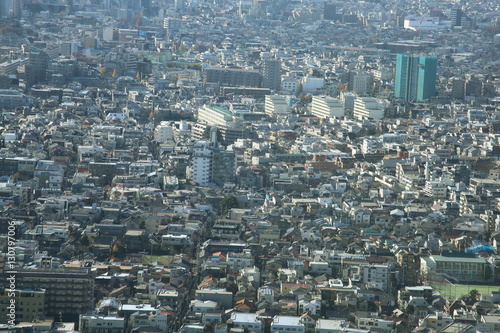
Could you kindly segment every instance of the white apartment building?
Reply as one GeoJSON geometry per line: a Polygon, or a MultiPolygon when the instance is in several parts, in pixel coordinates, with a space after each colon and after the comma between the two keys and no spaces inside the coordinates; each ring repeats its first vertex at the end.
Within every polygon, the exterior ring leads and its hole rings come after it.
{"type": "Polygon", "coordinates": [[[240,270],[245,268],[249,268],[254,266],[254,262],[253,257],[250,250],[246,249],[241,253],[237,253],[229,252],[227,255],[227,261],[228,269],[231,270],[240,270]]]}
{"type": "Polygon", "coordinates": [[[360,119],[373,119],[378,120],[384,118],[386,109],[388,108],[389,104],[388,100],[366,97],[362,98],[356,98],[354,105],[354,117],[360,119]]]}
{"type": "Polygon", "coordinates": [[[166,143],[173,140],[173,129],[170,123],[165,121],[163,121],[155,128],[154,137],[155,141],[156,141],[160,143],[166,143]]]}
{"type": "Polygon", "coordinates": [[[305,326],[300,317],[292,316],[282,316],[276,315],[278,316],[274,316],[273,321],[271,324],[271,332],[274,333],[288,332],[293,333],[305,333],[305,326]]]}
{"type": "Polygon", "coordinates": [[[108,333],[123,333],[125,326],[125,318],[121,318],[110,316],[84,315],[80,315],[79,322],[79,331],[83,333],[100,333],[105,331],[108,333]]]}
{"type": "Polygon", "coordinates": [[[197,183],[201,186],[208,186],[211,179],[212,165],[212,160],[213,150],[211,150],[207,141],[198,141],[194,147],[194,152],[192,158],[192,181],[197,183]]]}
{"type": "Polygon", "coordinates": [[[425,188],[424,186],[424,191],[425,193],[433,198],[438,199],[446,199],[447,197],[447,192],[448,186],[439,181],[426,181],[425,188]]]}
{"type": "Polygon", "coordinates": [[[281,89],[285,91],[288,91],[294,94],[297,92],[299,81],[297,78],[289,77],[283,77],[282,80],[281,85],[281,89]]]}
{"type": "Polygon", "coordinates": [[[365,285],[386,291],[388,290],[389,275],[390,271],[388,265],[371,265],[363,267],[363,281],[365,285]]]}
{"type": "Polygon", "coordinates": [[[346,328],[348,327],[345,320],[320,319],[319,318],[316,322],[315,333],[341,333],[346,332],[346,328]]]}
{"type": "Polygon", "coordinates": [[[316,116],[323,118],[341,117],[344,116],[344,108],[343,104],[339,99],[325,96],[313,96],[312,102],[311,113],[316,116]]]}
{"type": "Polygon", "coordinates": [[[392,331],[394,323],[393,321],[389,320],[385,320],[377,318],[370,318],[358,317],[360,318],[356,318],[356,322],[358,329],[370,330],[372,328],[376,328],[388,332],[392,331]]]}
{"type": "Polygon", "coordinates": [[[167,319],[167,315],[163,314],[158,310],[146,314],[138,312],[131,315],[130,321],[132,328],[140,327],[143,326],[147,326],[154,327],[160,330],[164,333],[166,333],[168,324],[167,319]]]}
{"type": "Polygon", "coordinates": [[[368,138],[364,138],[362,142],[361,148],[361,152],[364,154],[372,154],[376,152],[376,150],[382,148],[382,144],[380,139],[372,137],[368,138]]]}
{"type": "MultiPolygon", "coordinates": [[[[206,123],[209,125],[234,127],[240,123],[243,119],[243,116],[240,114],[231,112],[228,108],[221,106],[211,106],[205,105],[198,109],[198,121],[206,123]]],[[[266,98],[267,101],[267,95],[266,98]]]]}
{"type": "Polygon", "coordinates": [[[235,328],[247,329],[251,332],[255,332],[259,333],[263,332],[264,328],[263,324],[261,320],[256,313],[231,313],[231,320],[233,323],[235,328]]]}
{"type": "Polygon", "coordinates": [[[266,95],[265,100],[265,106],[264,104],[266,114],[271,116],[279,114],[287,114],[291,112],[291,109],[286,100],[286,96],[274,95],[266,95]]]}

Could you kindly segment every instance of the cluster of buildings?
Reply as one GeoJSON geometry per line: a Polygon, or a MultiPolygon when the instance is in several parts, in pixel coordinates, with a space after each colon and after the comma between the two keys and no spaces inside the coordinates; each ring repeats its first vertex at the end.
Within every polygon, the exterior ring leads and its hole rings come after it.
{"type": "Polygon", "coordinates": [[[500,15],[497,1],[462,3],[439,2],[225,1],[75,0],[67,2],[0,0],[0,332],[27,333],[53,332],[64,333],[243,333],[345,333],[386,332],[484,333],[500,331],[500,256],[500,60],[500,15]],[[14,320],[9,308],[14,303],[14,320]]]}

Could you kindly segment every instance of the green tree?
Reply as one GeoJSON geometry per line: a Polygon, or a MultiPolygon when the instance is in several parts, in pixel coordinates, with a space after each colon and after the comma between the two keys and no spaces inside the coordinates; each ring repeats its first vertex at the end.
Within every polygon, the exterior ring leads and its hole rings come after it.
{"type": "Polygon", "coordinates": [[[469,295],[470,300],[474,300],[473,301],[477,300],[480,294],[478,290],[477,289],[473,289],[471,290],[470,290],[468,295],[469,295]]]}
{"type": "Polygon", "coordinates": [[[225,215],[230,209],[238,207],[238,203],[236,197],[233,195],[231,195],[221,200],[220,205],[220,213],[221,215],[225,215]]]}

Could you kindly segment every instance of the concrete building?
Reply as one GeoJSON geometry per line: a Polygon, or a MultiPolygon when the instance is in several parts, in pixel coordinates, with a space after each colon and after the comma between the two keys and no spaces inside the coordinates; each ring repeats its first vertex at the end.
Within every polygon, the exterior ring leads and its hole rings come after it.
{"type": "MultiPolygon", "coordinates": [[[[37,270],[18,270],[16,277],[16,284],[26,289],[31,289],[35,290],[41,288],[45,289],[46,316],[63,316],[63,318],[74,319],[75,314],[84,313],[93,309],[94,304],[93,293],[93,279],[90,273],[87,269],[39,269],[37,270]]],[[[6,286],[7,280],[7,272],[0,275],[0,281],[5,281],[3,285],[6,286]]]]}
{"type": "Polygon", "coordinates": [[[431,279],[433,274],[445,274],[454,279],[460,282],[474,281],[477,282],[485,282],[487,277],[485,273],[490,264],[483,258],[463,255],[461,256],[434,255],[427,257],[421,257],[421,269],[422,273],[431,279]]]}
{"type": "Polygon", "coordinates": [[[79,320],[79,331],[82,333],[123,333],[125,328],[125,318],[121,318],[110,316],[86,315],[80,315],[79,320]]]}
{"type": "Polygon", "coordinates": [[[13,110],[16,108],[27,107],[31,107],[33,104],[33,99],[18,91],[9,89],[0,89],[0,110],[13,110]]]}
{"type": "Polygon", "coordinates": [[[373,79],[373,75],[369,73],[358,73],[353,76],[352,83],[352,91],[359,95],[370,93],[372,89],[373,79]]]}
{"type": "Polygon", "coordinates": [[[396,66],[395,81],[394,96],[408,101],[413,100],[422,101],[431,98],[435,93],[435,86],[437,66],[437,57],[414,56],[409,54],[398,54],[396,58],[396,66]]]}
{"type": "Polygon", "coordinates": [[[264,326],[262,321],[257,314],[251,313],[241,313],[233,312],[230,319],[235,328],[239,328],[244,330],[246,329],[251,332],[262,333],[264,330],[264,326]]]}
{"type": "Polygon", "coordinates": [[[173,129],[170,123],[168,122],[163,121],[155,128],[154,137],[155,141],[156,141],[160,143],[166,143],[173,140],[173,129]]]}
{"type": "Polygon", "coordinates": [[[317,333],[340,333],[345,332],[348,326],[345,320],[320,319],[316,320],[316,324],[314,332],[317,333]]]}
{"type": "Polygon", "coordinates": [[[274,95],[267,95],[265,98],[265,113],[270,116],[272,116],[280,114],[287,114],[291,112],[291,109],[289,105],[286,100],[286,96],[274,95]]]}
{"type": "Polygon", "coordinates": [[[299,333],[305,333],[305,326],[300,317],[290,316],[284,316],[278,315],[273,317],[273,320],[271,324],[271,333],[280,333],[284,332],[299,333]]]}
{"type": "Polygon", "coordinates": [[[24,289],[18,289],[11,291],[8,289],[0,289],[0,324],[6,324],[10,320],[7,316],[8,312],[6,311],[12,299],[15,299],[16,309],[16,321],[21,322],[31,322],[37,319],[44,320],[45,316],[45,289],[36,289],[32,290],[24,289]],[[14,292],[14,296],[9,295],[14,292]]]}
{"type": "Polygon", "coordinates": [[[258,70],[254,70],[233,68],[226,68],[216,67],[207,69],[206,83],[215,83],[220,85],[229,86],[261,87],[262,79],[262,75],[258,70]]]}
{"type": "Polygon", "coordinates": [[[386,265],[371,265],[363,267],[363,280],[364,284],[368,287],[373,287],[380,290],[387,291],[389,286],[390,268],[386,265]]]}
{"type": "Polygon", "coordinates": [[[435,16],[408,16],[404,18],[404,28],[409,30],[418,31],[426,31],[439,30],[443,29],[450,28],[451,25],[449,21],[442,21],[439,17],[435,16]]]}
{"type": "Polygon", "coordinates": [[[338,99],[326,96],[313,96],[311,109],[311,113],[316,116],[323,118],[327,118],[340,117],[344,116],[344,107],[341,101],[338,99]]]}
{"type": "Polygon", "coordinates": [[[276,91],[280,89],[281,79],[281,61],[278,59],[264,59],[262,66],[262,85],[264,88],[268,88],[272,90],[276,91]]]}
{"type": "Polygon", "coordinates": [[[361,97],[363,98],[358,97],[355,101],[354,106],[354,117],[360,119],[373,119],[378,120],[384,118],[387,107],[388,109],[389,103],[387,100],[368,97],[361,97]]]}
{"type": "Polygon", "coordinates": [[[222,126],[227,126],[231,127],[239,125],[242,120],[243,120],[243,116],[238,112],[231,112],[229,108],[223,106],[205,105],[198,110],[198,121],[206,123],[209,125],[222,126]]]}
{"type": "Polygon", "coordinates": [[[207,186],[212,183],[221,186],[226,183],[235,181],[236,173],[236,156],[234,152],[217,147],[205,141],[198,141],[195,145],[192,159],[191,170],[192,170],[191,179],[202,186],[207,186]]]}
{"type": "Polygon", "coordinates": [[[359,318],[356,318],[356,322],[358,329],[370,330],[373,326],[385,332],[391,332],[393,328],[394,324],[392,320],[385,320],[377,318],[376,318],[357,317],[359,318]]]}

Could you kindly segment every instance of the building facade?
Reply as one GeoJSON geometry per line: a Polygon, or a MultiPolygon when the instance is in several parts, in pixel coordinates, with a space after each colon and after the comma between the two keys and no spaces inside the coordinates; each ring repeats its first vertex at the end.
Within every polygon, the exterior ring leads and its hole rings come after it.
{"type": "Polygon", "coordinates": [[[414,56],[407,54],[398,54],[396,58],[396,63],[395,84],[394,93],[395,97],[403,99],[407,101],[413,100],[422,101],[431,98],[435,93],[435,86],[437,66],[437,57],[414,56]]]}

